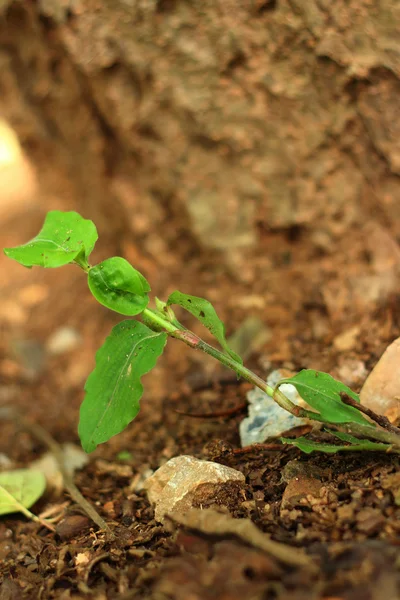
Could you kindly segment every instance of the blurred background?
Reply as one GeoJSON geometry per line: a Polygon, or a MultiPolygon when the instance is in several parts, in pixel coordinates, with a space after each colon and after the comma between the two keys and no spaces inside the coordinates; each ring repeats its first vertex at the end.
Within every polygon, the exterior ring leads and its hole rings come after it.
{"type": "MultiPolygon", "coordinates": [[[[242,349],[260,373],[272,365],[325,369],[357,388],[365,378],[368,369],[398,330],[400,203],[400,3],[393,1],[346,0],[334,3],[294,0],[211,0],[188,2],[181,0],[1,0],[0,7],[0,228],[2,248],[25,242],[39,231],[48,209],[75,210],[95,222],[101,235],[93,257],[97,261],[113,254],[124,256],[147,276],[156,295],[164,298],[175,289],[211,299],[232,335],[252,316],[263,335],[258,346],[251,335],[242,349]]],[[[27,270],[1,256],[1,319],[0,366],[2,401],[16,400],[62,438],[74,437],[84,381],[94,364],[94,352],[118,318],[92,301],[81,272],[70,266],[57,271],[27,270]]],[[[215,368],[205,358],[186,355],[172,344],[156,378],[149,383],[154,403],[175,389],[177,380],[215,368]]]]}

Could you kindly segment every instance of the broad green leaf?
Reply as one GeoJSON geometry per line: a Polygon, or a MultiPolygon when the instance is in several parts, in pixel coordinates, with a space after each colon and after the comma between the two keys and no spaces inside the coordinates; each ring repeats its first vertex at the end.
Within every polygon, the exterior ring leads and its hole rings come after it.
{"type": "Polygon", "coordinates": [[[70,263],[76,260],[82,261],[85,265],[98,237],[96,228],[92,221],[83,218],[76,212],[49,211],[46,216],[44,224],[38,235],[26,244],[12,248],[4,249],[5,254],[26,267],[39,266],[49,268],[59,267],[70,263]]]}
{"type": "Polygon", "coordinates": [[[356,408],[349,406],[343,403],[340,397],[340,392],[344,392],[359,403],[359,397],[349,388],[326,373],[313,370],[303,370],[293,377],[281,380],[277,385],[277,388],[281,385],[285,383],[293,385],[301,396],[311,407],[319,412],[322,418],[328,422],[338,423],[352,422],[373,427],[373,426],[356,408]]]}
{"type": "Polygon", "coordinates": [[[3,515],[15,512],[24,512],[23,509],[28,509],[42,496],[46,488],[46,480],[43,472],[26,469],[22,469],[0,473],[0,515],[3,515]]]}
{"type": "Polygon", "coordinates": [[[112,257],[91,268],[88,274],[88,284],[91,291],[95,298],[103,305],[110,309],[127,316],[133,316],[141,313],[146,307],[149,301],[147,293],[151,288],[144,276],[122,257],[112,257]]]}
{"type": "MultiPolygon", "coordinates": [[[[373,442],[369,440],[360,440],[356,438],[352,438],[356,440],[348,445],[340,445],[330,444],[309,440],[305,437],[300,437],[296,439],[284,438],[280,438],[283,443],[292,445],[297,447],[302,451],[308,454],[317,451],[328,453],[336,453],[342,451],[382,451],[386,452],[391,449],[390,445],[385,443],[373,442]]],[[[337,431],[335,435],[337,436],[337,431]]]]}
{"type": "Polygon", "coordinates": [[[241,364],[243,361],[229,346],[225,337],[225,327],[223,323],[219,318],[214,308],[210,302],[202,298],[185,294],[175,290],[169,297],[167,301],[167,306],[174,304],[181,306],[200,321],[212,334],[217,340],[223,349],[232,359],[241,364]]]}
{"type": "Polygon", "coordinates": [[[86,395],[82,404],[80,412],[79,434],[83,448],[87,452],[93,451],[98,444],[106,442],[113,436],[119,433],[135,418],[139,411],[139,401],[143,392],[141,377],[152,369],[155,365],[158,357],[162,354],[167,338],[166,333],[156,333],[148,328],[144,324],[134,320],[125,320],[114,327],[110,335],[96,354],[96,367],[87,380],[85,387],[86,395]]]}

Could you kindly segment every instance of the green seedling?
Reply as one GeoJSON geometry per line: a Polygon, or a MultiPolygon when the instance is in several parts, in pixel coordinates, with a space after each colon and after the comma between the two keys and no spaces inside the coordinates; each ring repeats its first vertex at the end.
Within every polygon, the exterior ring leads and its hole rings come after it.
{"type": "Polygon", "coordinates": [[[46,480],[43,472],[27,469],[21,469],[0,473],[0,516],[20,512],[30,519],[43,525],[54,532],[53,526],[47,521],[35,515],[28,509],[44,494],[46,487],[46,480]]]}
{"type": "Polygon", "coordinates": [[[138,415],[143,388],[141,378],[154,367],[169,338],[173,338],[208,354],[271,397],[279,406],[296,416],[318,422],[333,436],[331,444],[319,443],[305,438],[294,439],[282,438],[281,442],[295,445],[305,452],[319,451],[334,452],[345,450],[380,450],[400,453],[400,431],[375,415],[375,422],[365,416],[357,394],[327,374],[313,370],[303,370],[292,378],[282,380],[273,388],[243,365],[241,358],[229,347],[225,335],[225,328],[211,303],[204,299],[176,291],[164,302],[155,297],[154,308],[149,308],[150,285],[142,274],[121,257],[112,257],[92,267],[88,261],[98,236],[95,225],[75,212],[50,211],[47,215],[42,230],[33,240],[21,246],[5,249],[5,254],[26,267],[40,266],[53,268],[73,263],[87,273],[89,289],[98,302],[111,310],[129,317],[140,317],[141,321],[127,319],[116,325],[96,355],[96,365],[85,385],[86,394],[81,407],[78,431],[84,451],[89,452],[123,430],[138,415]],[[221,349],[210,345],[180,323],[172,310],[173,305],[181,307],[202,323],[217,341],[221,349]],[[285,383],[291,383],[312,410],[298,406],[281,392],[280,386],[285,383]],[[336,438],[342,442],[339,446],[333,442],[336,438]]]}

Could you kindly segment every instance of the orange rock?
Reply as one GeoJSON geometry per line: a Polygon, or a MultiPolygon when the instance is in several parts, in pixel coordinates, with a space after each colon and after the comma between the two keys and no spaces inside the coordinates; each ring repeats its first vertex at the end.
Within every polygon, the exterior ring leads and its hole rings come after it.
{"type": "Polygon", "coordinates": [[[310,496],[318,498],[320,493],[320,491],[324,484],[315,478],[300,475],[290,480],[284,492],[281,503],[281,509],[291,508],[298,505],[301,500],[310,496]]]}
{"type": "Polygon", "coordinates": [[[398,338],[387,348],[378,362],[366,380],[360,393],[360,397],[361,403],[375,412],[385,416],[393,423],[400,421],[400,373],[399,369],[400,361],[400,338],[398,338]]]}

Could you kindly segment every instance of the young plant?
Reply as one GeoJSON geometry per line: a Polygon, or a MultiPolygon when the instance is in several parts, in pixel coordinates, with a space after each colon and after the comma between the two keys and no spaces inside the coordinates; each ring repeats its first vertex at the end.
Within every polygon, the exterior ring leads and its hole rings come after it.
{"type": "Polygon", "coordinates": [[[346,386],[325,373],[312,370],[304,370],[288,380],[283,378],[274,389],[243,365],[241,358],[230,348],[226,340],[224,325],[209,301],[176,291],[164,302],[155,297],[155,308],[148,308],[150,285],[143,275],[121,257],[112,257],[92,267],[88,261],[97,239],[97,231],[92,221],[84,219],[76,212],[51,211],[47,215],[42,229],[36,237],[26,244],[4,250],[6,255],[28,268],[35,266],[53,268],[73,263],[77,265],[87,274],[89,289],[98,302],[111,310],[129,317],[140,317],[141,321],[127,319],[115,326],[103,345],[96,354],[96,366],[85,384],[86,394],[80,410],[79,434],[84,451],[90,452],[120,432],[135,418],[139,411],[139,402],[143,392],[141,377],[153,369],[170,336],[193,348],[207,353],[270,396],[280,407],[298,417],[310,419],[328,426],[328,432],[341,441],[341,445],[318,443],[304,438],[292,439],[282,438],[282,442],[296,445],[305,452],[317,450],[332,452],[343,450],[382,450],[400,453],[400,430],[391,425],[383,418],[369,412],[360,405],[359,397],[346,386]],[[201,322],[219,343],[221,350],[210,345],[186,328],[176,318],[171,305],[180,306],[201,322]],[[280,385],[290,382],[313,410],[303,408],[295,404],[281,392],[280,385]]]}
{"type": "Polygon", "coordinates": [[[29,509],[43,494],[46,488],[46,478],[42,472],[29,469],[21,469],[0,473],[0,516],[17,512],[21,512],[27,517],[54,531],[53,526],[47,521],[33,514],[29,509]]]}

